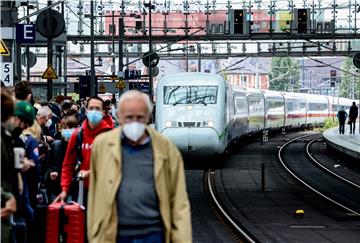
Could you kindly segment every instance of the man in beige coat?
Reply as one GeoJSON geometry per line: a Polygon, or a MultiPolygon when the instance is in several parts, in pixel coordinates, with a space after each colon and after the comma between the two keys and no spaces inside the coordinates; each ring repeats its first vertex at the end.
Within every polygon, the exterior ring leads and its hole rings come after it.
{"type": "Polygon", "coordinates": [[[149,122],[152,106],[148,96],[137,91],[128,91],[122,95],[119,102],[117,114],[121,127],[99,135],[95,140],[91,156],[91,168],[87,216],[87,231],[89,242],[94,243],[114,243],[133,242],[139,240],[146,242],[192,242],[192,236],[190,206],[186,189],[184,169],[181,155],[175,145],[146,124],[149,122]]]}

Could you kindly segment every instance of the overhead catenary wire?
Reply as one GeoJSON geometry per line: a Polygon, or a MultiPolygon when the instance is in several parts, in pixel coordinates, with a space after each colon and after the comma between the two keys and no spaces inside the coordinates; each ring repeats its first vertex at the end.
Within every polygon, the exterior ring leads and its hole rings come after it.
{"type": "Polygon", "coordinates": [[[246,57],[238,61],[233,64],[232,64],[229,66],[217,72],[218,73],[220,73],[228,70],[229,68],[234,66],[240,63],[250,57],[246,57]]]}
{"type": "Polygon", "coordinates": [[[340,71],[346,73],[353,75],[357,77],[360,77],[360,74],[354,73],[344,69],[336,67],[331,64],[328,64],[322,61],[321,61],[309,56],[305,56],[308,58],[322,64],[326,66],[328,66],[335,69],[340,71]]]}

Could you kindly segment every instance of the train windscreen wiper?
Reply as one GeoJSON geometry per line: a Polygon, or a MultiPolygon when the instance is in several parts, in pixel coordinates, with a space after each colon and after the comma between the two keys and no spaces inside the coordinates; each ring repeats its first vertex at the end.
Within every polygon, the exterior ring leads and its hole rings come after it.
{"type": "Polygon", "coordinates": [[[206,106],[207,106],[207,103],[205,101],[201,101],[196,104],[202,104],[206,106]]]}

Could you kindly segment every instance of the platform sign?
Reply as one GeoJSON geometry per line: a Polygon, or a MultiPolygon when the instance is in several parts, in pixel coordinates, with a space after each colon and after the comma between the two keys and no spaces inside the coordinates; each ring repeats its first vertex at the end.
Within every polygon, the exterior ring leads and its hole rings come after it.
{"type": "Polygon", "coordinates": [[[12,86],[14,85],[13,76],[13,62],[2,62],[1,65],[1,81],[3,81],[4,85],[7,86],[12,86]]]}
{"type": "Polygon", "coordinates": [[[0,56],[8,56],[10,55],[10,51],[9,50],[5,44],[3,40],[0,40],[0,56]]]}
{"type": "Polygon", "coordinates": [[[36,34],[35,28],[35,24],[16,24],[16,43],[34,43],[36,42],[35,38],[36,34]]]}
{"type": "Polygon", "coordinates": [[[45,71],[42,76],[42,79],[58,79],[57,75],[55,71],[51,65],[48,65],[47,69],[45,71]]]}
{"type": "Polygon", "coordinates": [[[90,76],[80,76],[79,79],[79,96],[81,100],[81,98],[85,98],[89,96],[90,96],[90,76]]]}
{"type": "Polygon", "coordinates": [[[136,70],[126,69],[125,72],[125,79],[137,79],[141,78],[141,70],[136,70]]]}

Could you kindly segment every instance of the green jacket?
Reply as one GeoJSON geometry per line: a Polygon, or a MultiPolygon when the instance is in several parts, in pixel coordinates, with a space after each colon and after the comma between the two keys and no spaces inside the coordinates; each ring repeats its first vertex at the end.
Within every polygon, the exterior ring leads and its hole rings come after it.
{"type": "MultiPolygon", "coordinates": [[[[87,220],[88,238],[89,242],[96,243],[116,243],[118,217],[116,203],[116,196],[121,180],[122,163],[121,158],[121,128],[117,128],[110,131],[103,133],[96,137],[92,150],[90,166],[90,182],[88,198],[87,220]]],[[[164,226],[164,236],[167,243],[174,242],[185,243],[192,242],[192,234],[190,205],[187,194],[183,161],[180,153],[174,144],[150,127],[146,127],[147,131],[151,138],[154,156],[154,172],[156,192],[159,200],[160,211],[164,226]]]]}

